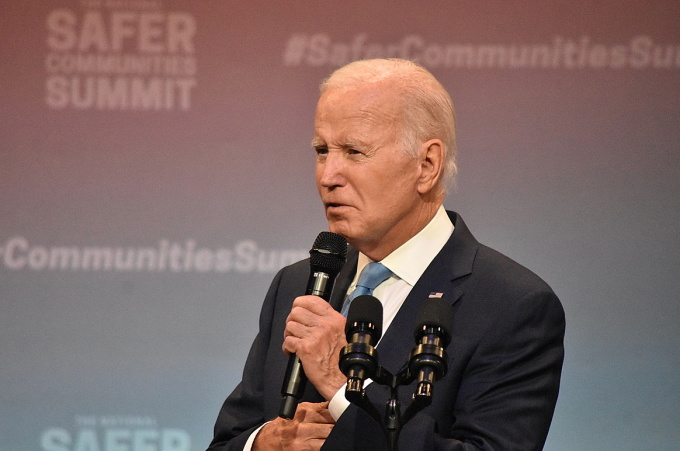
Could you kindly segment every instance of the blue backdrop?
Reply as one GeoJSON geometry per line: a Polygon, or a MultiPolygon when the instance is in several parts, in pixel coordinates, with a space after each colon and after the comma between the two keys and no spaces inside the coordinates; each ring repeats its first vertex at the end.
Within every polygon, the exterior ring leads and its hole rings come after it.
{"type": "Polygon", "coordinates": [[[562,389],[546,449],[677,449],[680,396],[680,256],[680,7],[676,1],[524,2],[427,1],[423,2],[265,2],[150,0],[55,0],[48,2],[3,2],[0,28],[0,451],[181,451],[206,449],[220,404],[239,380],[246,351],[255,334],[260,303],[277,268],[304,256],[317,234],[326,227],[313,182],[312,119],[320,81],[339,65],[361,57],[396,56],[419,60],[443,82],[457,104],[460,176],[445,205],[460,212],[478,239],[534,270],[557,291],[567,312],[566,356],[562,389]]]}

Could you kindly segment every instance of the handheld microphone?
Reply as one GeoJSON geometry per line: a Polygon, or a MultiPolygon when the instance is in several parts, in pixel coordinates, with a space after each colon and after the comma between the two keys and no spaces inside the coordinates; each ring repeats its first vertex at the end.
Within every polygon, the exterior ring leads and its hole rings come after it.
{"type": "Polygon", "coordinates": [[[432,387],[434,382],[444,376],[447,370],[447,358],[445,350],[451,340],[451,336],[447,328],[453,321],[453,309],[447,302],[441,299],[435,299],[427,298],[423,304],[416,329],[414,334],[417,345],[410,354],[409,369],[412,375],[416,377],[417,381],[416,391],[414,395],[415,399],[420,399],[428,403],[432,396],[432,387]]]}
{"type": "MultiPolygon", "coordinates": [[[[310,274],[305,295],[316,295],[329,302],[335,279],[345,262],[347,247],[347,242],[342,236],[329,232],[321,232],[317,237],[310,252],[310,274]]],[[[288,364],[281,391],[282,400],[279,412],[280,417],[290,419],[294,417],[297,405],[303,394],[307,380],[300,359],[293,353],[289,358],[288,364]]]]}
{"type": "Polygon", "coordinates": [[[379,300],[369,295],[361,295],[352,300],[348,313],[346,325],[346,335],[348,343],[340,353],[340,369],[347,377],[346,398],[355,403],[363,395],[363,386],[365,379],[374,377],[378,367],[378,354],[375,347],[382,334],[383,307],[379,300]]]}

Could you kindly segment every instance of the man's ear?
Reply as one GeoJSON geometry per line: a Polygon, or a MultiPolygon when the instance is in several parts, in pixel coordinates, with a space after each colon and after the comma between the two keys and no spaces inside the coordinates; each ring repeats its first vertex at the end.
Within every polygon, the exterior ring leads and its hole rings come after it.
{"type": "Polygon", "coordinates": [[[419,152],[419,161],[421,172],[417,184],[418,191],[421,195],[431,192],[438,187],[443,172],[444,158],[444,151],[442,142],[438,139],[431,139],[421,145],[419,152]]]}

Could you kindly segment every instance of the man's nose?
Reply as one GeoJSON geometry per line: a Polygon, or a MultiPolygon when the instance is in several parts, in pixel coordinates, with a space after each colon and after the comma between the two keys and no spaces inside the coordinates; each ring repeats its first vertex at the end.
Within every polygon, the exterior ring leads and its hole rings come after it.
{"type": "Polygon", "coordinates": [[[324,187],[329,188],[342,185],[345,180],[344,176],[345,166],[342,156],[339,152],[329,152],[322,161],[317,163],[317,171],[319,184],[324,187]]]}

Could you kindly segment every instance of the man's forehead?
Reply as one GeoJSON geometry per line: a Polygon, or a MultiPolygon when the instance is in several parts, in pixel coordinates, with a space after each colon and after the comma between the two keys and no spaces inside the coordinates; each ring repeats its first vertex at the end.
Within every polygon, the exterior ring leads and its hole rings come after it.
{"type": "Polygon", "coordinates": [[[344,143],[357,144],[366,144],[374,139],[377,135],[393,129],[397,122],[389,115],[378,109],[357,109],[336,114],[330,112],[326,115],[317,116],[314,127],[315,139],[317,141],[340,146],[344,143]]]}
{"type": "Polygon", "coordinates": [[[396,99],[390,99],[362,98],[358,97],[350,98],[328,98],[320,100],[315,117],[315,129],[323,128],[328,126],[358,129],[376,126],[384,126],[398,122],[402,113],[396,99]]]}

